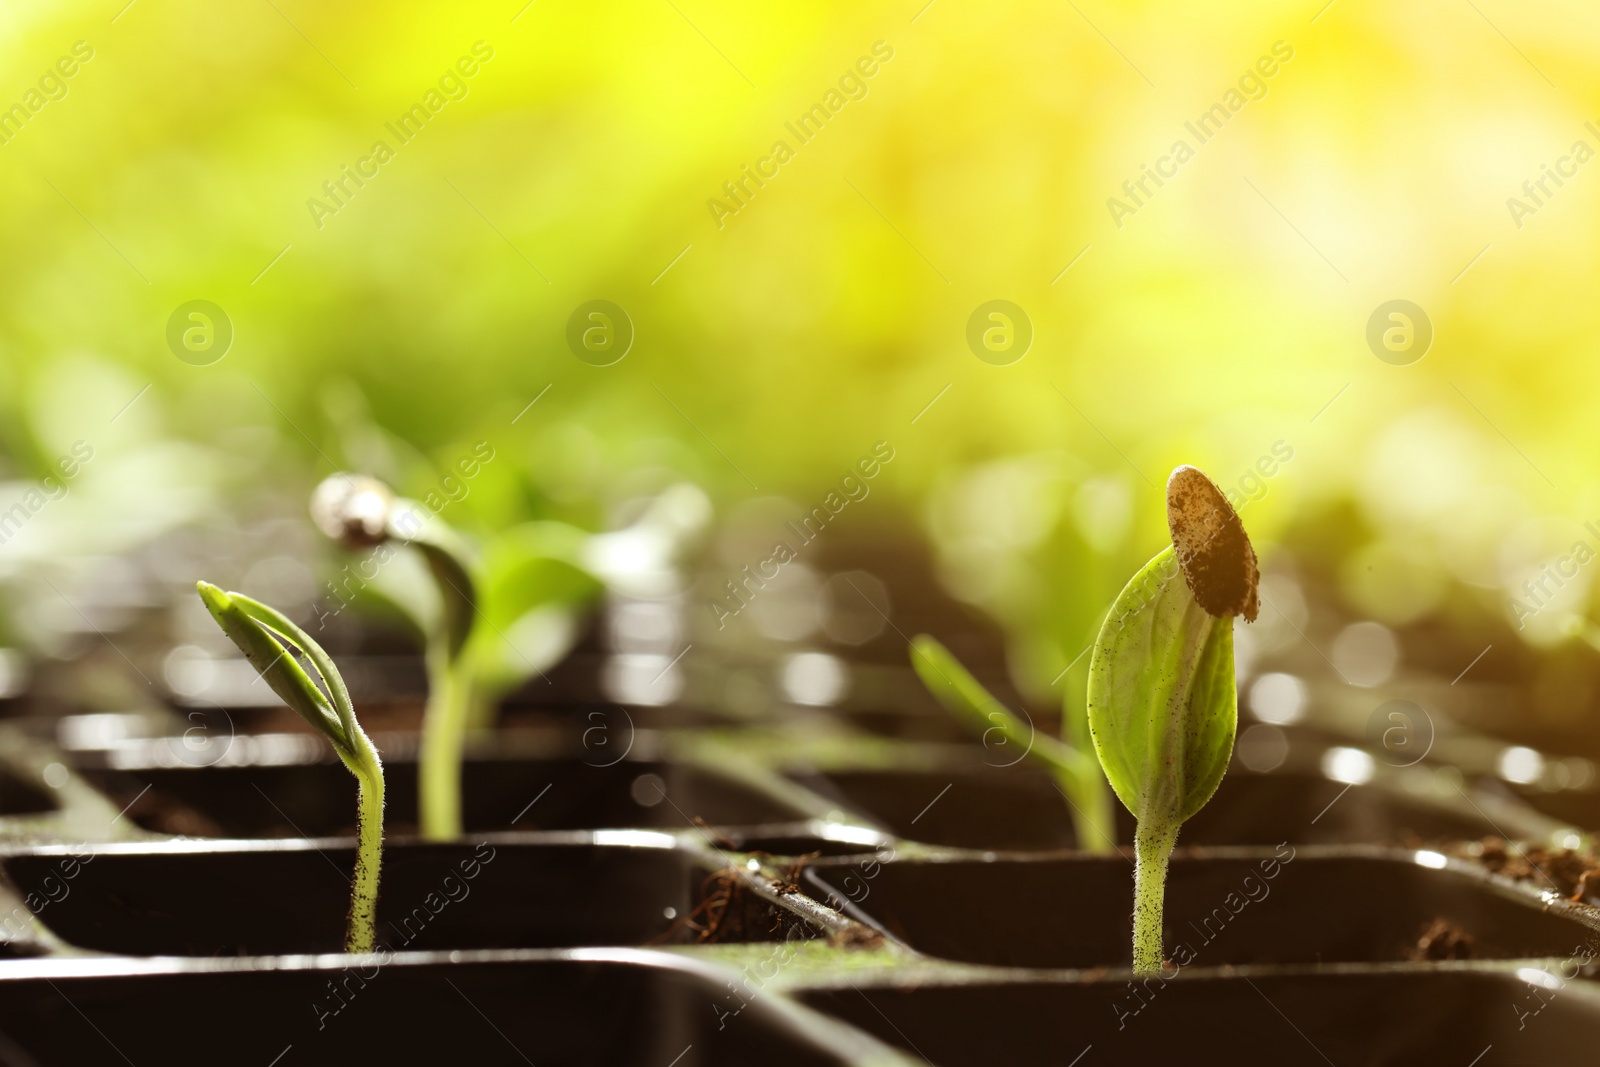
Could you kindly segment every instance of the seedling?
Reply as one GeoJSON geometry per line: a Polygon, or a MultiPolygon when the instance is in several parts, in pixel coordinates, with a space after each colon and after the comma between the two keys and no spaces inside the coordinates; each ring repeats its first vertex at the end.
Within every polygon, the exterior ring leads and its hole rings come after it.
{"type": "Polygon", "coordinates": [[[196,590],[215,620],[281,699],[326,737],[358,783],[358,845],[345,943],[346,952],[365,953],[374,949],[376,909],[381,866],[384,778],[378,753],[356,719],[347,689],[331,658],[315,641],[279,612],[244,595],[200,581],[196,590]]]}
{"type": "Polygon", "coordinates": [[[1039,732],[990,694],[941,643],[929,635],[920,635],[911,642],[911,661],[925,686],[945,708],[985,742],[1016,746],[1021,756],[1034,759],[1054,775],[1071,809],[1076,838],[1080,849],[1094,854],[1114,851],[1116,843],[1110,791],[1103,773],[1089,754],[1088,723],[1080,708],[1072,715],[1071,700],[1064,720],[1069,737],[1064,740],[1039,732]]]}
{"type": "Polygon", "coordinates": [[[351,550],[372,548],[394,539],[420,551],[438,590],[439,611],[425,627],[425,657],[428,685],[419,758],[419,831],[424,839],[437,841],[457,839],[462,833],[460,778],[471,699],[469,671],[464,653],[477,610],[476,588],[465,546],[446,524],[424,518],[423,505],[396,497],[386,484],[369,477],[338,473],[323,481],[313,494],[310,509],[314,522],[328,536],[351,550]]]}
{"type": "Polygon", "coordinates": [[[1208,802],[1222,779],[1231,754],[1237,723],[1237,698],[1233,656],[1233,617],[1257,618],[1259,577],[1255,553],[1236,513],[1216,486],[1200,470],[1182,465],[1174,470],[1167,485],[1167,513],[1173,544],[1156,555],[1126,585],[1111,608],[1092,651],[1088,691],[1088,720],[1096,753],[1114,792],[1136,819],[1133,954],[1135,972],[1148,974],[1162,970],[1164,891],[1168,863],[1181,826],[1208,802]]]}
{"type": "Polygon", "coordinates": [[[421,835],[428,840],[451,840],[461,835],[461,765],[468,733],[490,728],[502,697],[560,660],[580,636],[580,616],[606,587],[586,558],[589,548],[604,540],[566,523],[547,520],[526,523],[495,535],[486,546],[480,561],[471,559],[461,538],[422,504],[395,496],[388,486],[370,477],[341,474],[326,479],[312,496],[311,513],[321,531],[349,550],[380,548],[375,558],[380,567],[395,543],[415,548],[425,561],[436,589],[436,610],[380,570],[370,589],[391,600],[423,633],[428,684],[419,761],[419,818],[421,835]]]}

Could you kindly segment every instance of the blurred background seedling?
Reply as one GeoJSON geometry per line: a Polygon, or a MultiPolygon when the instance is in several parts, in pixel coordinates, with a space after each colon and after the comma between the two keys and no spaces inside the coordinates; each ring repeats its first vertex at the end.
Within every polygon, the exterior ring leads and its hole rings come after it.
{"type": "Polygon", "coordinates": [[[1074,727],[1072,736],[1064,740],[1040,732],[990,694],[941,643],[929,635],[918,635],[911,644],[911,661],[920,679],[939,703],[988,746],[995,743],[1015,747],[1015,763],[1027,757],[1050,771],[1070,808],[1078,847],[1089,854],[1115,852],[1116,842],[1110,788],[1091,752],[1086,718],[1069,714],[1066,721],[1074,727]]]}

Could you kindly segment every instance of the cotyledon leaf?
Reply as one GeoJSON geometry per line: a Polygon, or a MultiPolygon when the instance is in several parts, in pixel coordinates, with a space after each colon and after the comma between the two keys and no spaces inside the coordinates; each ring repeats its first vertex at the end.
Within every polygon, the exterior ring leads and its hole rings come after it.
{"type": "Polygon", "coordinates": [[[278,613],[241,594],[227,592],[202,580],[196,588],[206,607],[223,630],[283,701],[345,753],[353,751],[348,698],[337,672],[317,659],[322,649],[278,613]],[[340,706],[336,707],[301,666],[286,642],[292,642],[309,657],[325,680],[340,706]]]}
{"type": "Polygon", "coordinates": [[[453,537],[444,536],[440,530],[433,530],[428,536],[418,535],[410,543],[421,551],[439,590],[442,616],[441,620],[451,659],[459,655],[471,634],[477,609],[475,585],[472,576],[463,562],[464,552],[453,537]]]}
{"type": "MultiPolygon", "coordinates": [[[[451,528],[433,518],[432,510],[420,503],[396,496],[389,486],[371,476],[341,472],[322,480],[312,494],[309,510],[314,523],[326,536],[354,552],[392,541],[413,546],[421,553],[438,590],[440,617],[437,622],[450,660],[457,659],[471,634],[478,608],[476,587],[465,544],[451,528]]],[[[418,625],[426,631],[430,621],[419,617],[418,625]]]]}
{"type": "Polygon", "coordinates": [[[1106,620],[1091,656],[1088,702],[1089,723],[1097,755],[1118,798],[1136,818],[1177,825],[1199,811],[1215,792],[1230,759],[1237,721],[1231,618],[1214,618],[1199,605],[1180,572],[1173,548],[1167,547],[1146,564],[1123,589],[1106,620]]]}
{"type": "Polygon", "coordinates": [[[287,639],[310,661],[332,702],[334,712],[342,730],[346,749],[355,749],[354,740],[360,729],[355,719],[354,711],[347,687],[340,673],[329,656],[313,638],[280,612],[261,602],[237,592],[228,594],[241,610],[283,639],[287,639]]]}
{"type": "Polygon", "coordinates": [[[1041,761],[1062,772],[1075,776],[1093,774],[1094,766],[1087,753],[1077,751],[1056,738],[1037,732],[986,690],[940,642],[928,635],[918,635],[912,642],[911,662],[916,673],[933,696],[982,740],[986,747],[994,743],[1015,745],[1020,755],[1035,754],[1041,761]],[[1000,734],[999,742],[991,742],[990,734],[1000,734]]]}

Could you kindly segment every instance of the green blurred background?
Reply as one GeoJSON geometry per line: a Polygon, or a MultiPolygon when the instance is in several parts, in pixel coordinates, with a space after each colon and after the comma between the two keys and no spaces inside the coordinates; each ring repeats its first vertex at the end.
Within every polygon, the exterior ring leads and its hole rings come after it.
{"type": "Polygon", "coordinates": [[[1600,521],[1593,407],[1600,163],[1571,164],[1520,218],[1507,203],[1594,133],[1599,17],[1578,2],[1527,7],[1491,0],[1389,5],[1014,3],[735,4],[714,0],[319,5],[290,0],[230,5],[113,0],[102,4],[8,4],[0,15],[0,107],[21,106],[1,145],[0,510],[22,498],[80,440],[95,457],[0,553],[0,576],[78,546],[111,553],[268,486],[293,502],[334,468],[369,468],[422,495],[481,440],[501,455],[449,517],[470,530],[544,515],[617,526],[616,501],[685,476],[705,486],[724,515],[747,498],[779,494],[809,509],[879,440],[897,457],[840,519],[864,527],[905,512],[939,536],[945,573],[965,594],[1002,614],[1073,583],[1063,528],[1097,559],[1094,606],[1163,541],[1159,487],[1173,464],[1195,463],[1240,497],[1263,558],[1321,560],[1354,613],[1401,626],[1465,605],[1544,644],[1565,640],[1590,599],[1591,566],[1548,588],[1553,609],[1522,619],[1511,599],[1600,521]],[[568,349],[568,317],[595,298],[624,308],[636,338],[620,362],[594,367],[568,349]],[[174,309],[197,298],[223,308],[235,336],[223,359],[202,367],[179,360],[166,339],[174,309]],[[1401,366],[1379,360],[1365,338],[1375,308],[1398,298],[1425,309],[1434,337],[1423,359],[1401,366]],[[968,317],[993,298],[1022,307],[1034,334],[1025,357],[997,367],[968,349],[968,317]],[[1183,138],[1195,153],[1120,221],[1107,203],[1183,138]],[[1187,129],[1271,55],[1278,59],[1205,144],[1187,129]],[[724,190],[779,142],[793,153],[742,206],[724,190]],[[382,142],[393,154],[339,204],[323,190],[382,142]],[[839,106],[805,144],[787,127],[835,91],[839,106]],[[433,90],[440,105],[409,142],[389,128],[433,90]],[[1067,573],[1042,586],[1024,563],[1030,550],[1067,573]]]}

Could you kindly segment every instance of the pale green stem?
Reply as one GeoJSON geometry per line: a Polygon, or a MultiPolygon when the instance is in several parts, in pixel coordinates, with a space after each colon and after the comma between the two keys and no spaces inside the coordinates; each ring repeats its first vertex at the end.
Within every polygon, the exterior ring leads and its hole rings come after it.
{"type": "Polygon", "coordinates": [[[1071,802],[1071,813],[1076,841],[1079,849],[1085,853],[1106,855],[1116,851],[1115,811],[1112,793],[1103,774],[1096,768],[1093,774],[1070,771],[1058,765],[1056,769],[1056,777],[1059,785],[1071,802]]]}
{"type": "Polygon", "coordinates": [[[461,766],[468,721],[469,685],[462,665],[464,657],[451,658],[444,637],[431,639],[427,652],[429,692],[424,714],[419,761],[419,815],[421,838],[432,841],[447,841],[459,838],[462,832],[461,799],[461,766]]]}
{"type": "Polygon", "coordinates": [[[1133,959],[1135,972],[1141,974],[1159,973],[1163,969],[1164,957],[1163,942],[1164,896],[1168,863],[1176,841],[1178,828],[1141,820],[1135,828],[1136,861],[1134,891],[1133,936],[1133,959]]]}
{"type": "Polygon", "coordinates": [[[1094,751],[1086,706],[1078,696],[1086,691],[1069,681],[1063,705],[1064,715],[1062,738],[1078,757],[1069,773],[1065,767],[1057,775],[1063,789],[1072,801],[1075,833],[1080,850],[1097,854],[1110,854],[1116,850],[1115,802],[1109,782],[1099,764],[1091,755],[1094,751]]]}
{"type": "Polygon", "coordinates": [[[465,700],[467,707],[466,718],[468,734],[489,733],[494,729],[498,711],[498,699],[488,688],[475,679],[469,683],[469,690],[465,700]]]}
{"type": "Polygon", "coordinates": [[[351,953],[368,953],[374,950],[383,835],[384,777],[378,754],[365,734],[358,729],[356,739],[357,751],[350,755],[340,752],[341,757],[358,780],[358,845],[344,950],[351,953]]]}

